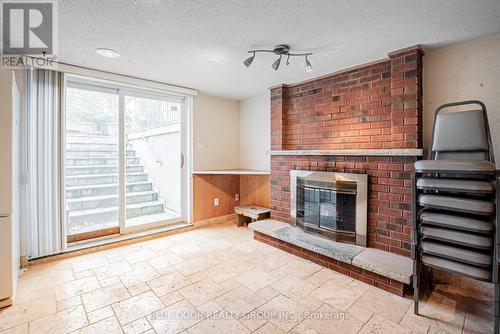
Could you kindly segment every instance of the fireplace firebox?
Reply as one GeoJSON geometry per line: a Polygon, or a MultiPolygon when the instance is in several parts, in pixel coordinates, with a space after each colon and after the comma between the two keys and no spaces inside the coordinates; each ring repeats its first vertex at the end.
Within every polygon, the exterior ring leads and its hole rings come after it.
{"type": "Polygon", "coordinates": [[[291,213],[292,223],[306,232],[316,234],[332,240],[364,246],[367,244],[367,184],[368,178],[366,174],[339,173],[333,172],[301,171],[291,170],[291,213]]]}

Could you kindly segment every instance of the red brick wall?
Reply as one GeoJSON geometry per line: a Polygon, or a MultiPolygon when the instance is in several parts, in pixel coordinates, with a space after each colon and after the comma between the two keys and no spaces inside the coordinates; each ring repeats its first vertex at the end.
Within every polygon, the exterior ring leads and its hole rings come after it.
{"type": "MultiPolygon", "coordinates": [[[[322,150],[365,149],[422,148],[422,52],[418,47],[389,54],[389,59],[354,69],[294,85],[283,85],[271,89],[271,146],[273,150],[322,150]]],[[[411,220],[411,173],[416,157],[332,156],[283,156],[273,155],[271,161],[271,218],[290,222],[290,169],[365,173],[369,175],[369,189],[368,246],[410,256],[411,220]]]]}
{"type": "Polygon", "coordinates": [[[422,148],[422,123],[421,119],[422,101],[422,52],[417,48],[404,51],[391,53],[389,59],[365,66],[295,85],[283,85],[271,89],[271,146],[273,150],[326,149],[370,149],[393,148],[422,148]]]}

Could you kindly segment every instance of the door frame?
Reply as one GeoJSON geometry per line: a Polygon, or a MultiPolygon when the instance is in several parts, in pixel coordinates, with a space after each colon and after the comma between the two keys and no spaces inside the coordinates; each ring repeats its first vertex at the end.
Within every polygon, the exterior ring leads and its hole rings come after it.
{"type": "Polygon", "coordinates": [[[190,125],[192,116],[192,96],[179,94],[115,82],[76,75],[64,74],[64,84],[62,92],[61,139],[60,155],[61,159],[61,177],[62,193],[61,200],[64,248],[65,250],[68,243],[103,237],[141,232],[146,230],[165,227],[172,224],[184,222],[190,222],[191,188],[189,175],[191,163],[190,136],[191,136],[190,125]],[[119,226],[72,235],[67,235],[66,222],[66,197],[65,193],[66,153],[66,90],[69,87],[77,88],[116,94],[119,100],[118,109],[119,175],[119,226]],[[182,158],[179,156],[179,163],[184,162],[181,168],[181,217],[139,225],[127,227],[126,222],[126,167],[125,110],[124,102],[125,96],[131,96],[164,100],[176,102],[181,104],[180,136],[180,149],[182,158]]]}

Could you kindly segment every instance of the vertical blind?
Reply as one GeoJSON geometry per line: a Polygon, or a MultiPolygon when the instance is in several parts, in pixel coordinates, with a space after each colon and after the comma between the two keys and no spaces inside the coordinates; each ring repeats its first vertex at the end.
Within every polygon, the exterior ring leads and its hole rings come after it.
{"type": "Polygon", "coordinates": [[[29,69],[27,73],[27,83],[26,87],[27,103],[25,123],[27,138],[25,149],[26,165],[26,187],[25,195],[28,240],[27,241],[27,257],[31,259],[54,254],[61,252],[64,248],[61,206],[60,156],[61,148],[61,103],[63,81],[62,73],[48,70],[36,69],[29,69]]]}

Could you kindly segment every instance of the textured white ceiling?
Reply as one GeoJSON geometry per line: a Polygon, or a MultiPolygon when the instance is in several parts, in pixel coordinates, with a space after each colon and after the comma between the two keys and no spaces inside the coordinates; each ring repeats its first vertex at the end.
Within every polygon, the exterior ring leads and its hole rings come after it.
{"type": "Polygon", "coordinates": [[[388,52],[421,43],[425,48],[434,48],[500,32],[500,0],[494,0],[307,0],[105,0],[62,0],[59,4],[59,59],[64,62],[194,88],[207,93],[240,100],[255,95],[276,84],[296,82],[352,66],[386,57],[388,52]],[[270,66],[276,57],[270,54],[257,55],[249,70],[241,63],[247,56],[247,50],[254,47],[270,47],[285,42],[295,50],[312,50],[315,54],[309,58],[315,69],[307,74],[303,58],[292,58],[289,66],[282,65],[276,72],[270,66]],[[107,47],[120,52],[121,58],[107,59],[94,53],[97,47],[107,47]]]}

